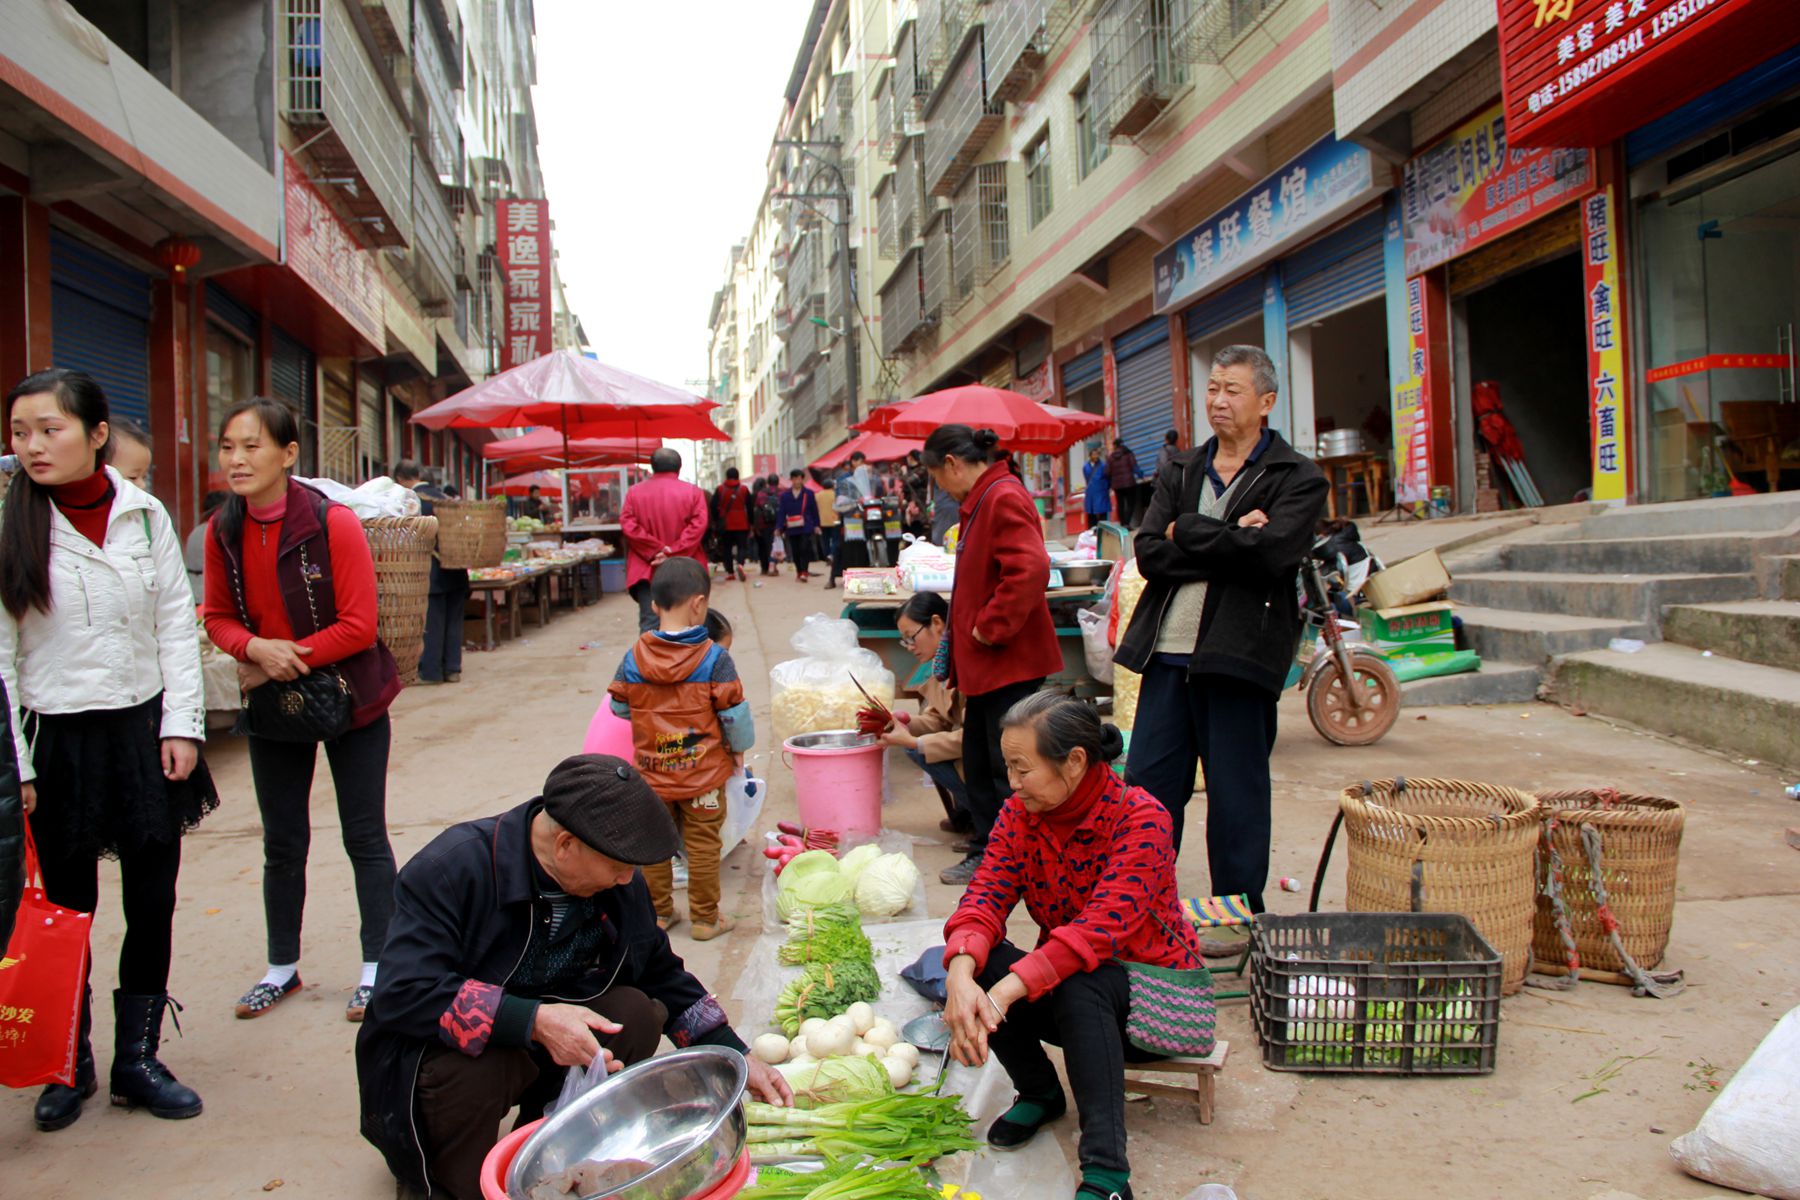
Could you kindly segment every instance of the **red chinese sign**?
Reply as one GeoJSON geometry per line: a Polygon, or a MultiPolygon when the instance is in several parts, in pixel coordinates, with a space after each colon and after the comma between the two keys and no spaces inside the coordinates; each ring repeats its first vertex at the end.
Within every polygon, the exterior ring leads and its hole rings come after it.
{"type": "Polygon", "coordinates": [[[1790,364],[1789,356],[1781,354],[1713,354],[1702,357],[1648,369],[1646,373],[1646,381],[1652,383],[1722,369],[1786,369],[1790,364]]]}
{"type": "Polygon", "coordinates": [[[1617,209],[1612,186],[1603,188],[1582,201],[1582,253],[1587,333],[1592,461],[1591,500],[1621,504],[1627,497],[1629,478],[1628,397],[1622,329],[1622,297],[1619,289],[1617,209]]]}
{"type": "Polygon", "coordinates": [[[1406,274],[1413,276],[1514,231],[1593,188],[1592,155],[1587,149],[1526,150],[1510,146],[1501,106],[1496,105],[1460,125],[1434,145],[1407,162],[1403,171],[1402,206],[1406,274]]]}
{"type": "Polygon", "coordinates": [[[383,283],[373,256],[361,246],[290,157],[284,154],[285,265],[374,347],[385,346],[383,283]]]}
{"type": "Polygon", "coordinates": [[[1800,41],[1800,5],[1791,0],[1497,0],[1506,122],[1515,146],[1580,146],[1604,144],[1661,116],[1800,41]]]}
{"type": "Polygon", "coordinates": [[[506,281],[506,302],[503,347],[503,370],[532,361],[552,351],[553,310],[552,306],[550,225],[547,200],[503,200],[498,203],[498,251],[506,281]]]}

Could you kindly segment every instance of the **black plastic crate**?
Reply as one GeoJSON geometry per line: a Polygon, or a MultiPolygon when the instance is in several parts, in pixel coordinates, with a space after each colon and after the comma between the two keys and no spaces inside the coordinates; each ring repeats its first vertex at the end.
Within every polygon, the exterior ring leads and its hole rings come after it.
{"type": "Polygon", "coordinates": [[[1369,1074],[1485,1074],[1494,1071],[1503,967],[1501,955],[1459,914],[1358,913],[1281,916],[1264,913],[1255,922],[1250,966],[1252,1014],[1265,1065],[1274,1070],[1369,1074]]]}

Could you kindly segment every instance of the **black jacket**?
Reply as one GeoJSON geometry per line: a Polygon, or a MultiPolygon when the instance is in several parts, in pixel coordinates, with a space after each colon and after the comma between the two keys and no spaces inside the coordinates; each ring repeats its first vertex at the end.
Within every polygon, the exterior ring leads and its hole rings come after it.
{"type": "MultiPolygon", "coordinates": [[[[5,743],[0,750],[0,956],[9,942],[24,884],[23,842],[25,823],[14,740],[10,724],[0,725],[0,741],[5,743]]],[[[4,686],[0,684],[0,709],[8,723],[19,718],[6,693],[4,686]]]]}
{"type": "Polygon", "coordinates": [[[1295,578],[1326,506],[1327,482],[1317,465],[1294,450],[1274,432],[1258,460],[1243,467],[1244,482],[1232,496],[1223,520],[1198,514],[1207,458],[1217,439],[1176,456],[1156,481],[1154,493],[1133,546],[1146,585],[1114,658],[1117,663],[1142,674],[1151,659],[1167,603],[1181,583],[1208,581],[1199,635],[1189,666],[1189,675],[1216,674],[1240,678],[1277,694],[1282,690],[1297,650],[1301,624],[1295,578]],[[1269,516],[1268,525],[1253,529],[1239,527],[1237,518],[1258,508],[1269,516]],[[1172,540],[1164,535],[1172,520],[1176,526],[1172,540]]]}
{"type": "MultiPolygon", "coordinates": [[[[415,1106],[419,1066],[426,1047],[442,1043],[474,1057],[491,1047],[525,1046],[533,1008],[509,1002],[504,986],[523,959],[534,934],[541,936],[550,919],[549,906],[540,900],[530,869],[529,821],[539,801],[534,800],[498,816],[453,826],[437,837],[398,873],[396,902],[374,992],[356,1042],[362,1134],[383,1153],[395,1177],[415,1188],[430,1189],[415,1106]]],[[[718,1003],[672,951],[666,934],[660,929],[641,872],[627,885],[599,894],[608,934],[577,986],[553,1000],[586,1001],[612,986],[631,986],[662,1002],[670,1015],[664,1031],[678,1047],[709,1043],[745,1050],[718,1003]]]]}

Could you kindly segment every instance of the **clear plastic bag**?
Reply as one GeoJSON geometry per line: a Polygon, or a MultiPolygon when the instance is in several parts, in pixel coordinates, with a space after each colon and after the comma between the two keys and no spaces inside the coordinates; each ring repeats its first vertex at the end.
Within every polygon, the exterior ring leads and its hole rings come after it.
{"type": "Polygon", "coordinates": [[[605,1049],[601,1049],[587,1067],[572,1066],[568,1069],[563,1087],[557,1099],[546,1106],[544,1113],[546,1119],[582,1096],[607,1078],[610,1072],[607,1066],[605,1049]]]}
{"type": "Polygon", "coordinates": [[[802,733],[857,728],[856,712],[868,704],[857,684],[885,705],[893,706],[896,679],[877,654],[858,645],[858,628],[854,622],[815,614],[808,617],[789,642],[802,657],[778,663],[770,670],[773,726],[778,741],[802,733]]]}
{"type": "Polygon", "coordinates": [[[1082,609],[1077,611],[1077,620],[1082,633],[1085,661],[1089,675],[1096,681],[1103,684],[1113,684],[1115,679],[1113,649],[1107,639],[1107,614],[1097,609],[1082,609]]]}

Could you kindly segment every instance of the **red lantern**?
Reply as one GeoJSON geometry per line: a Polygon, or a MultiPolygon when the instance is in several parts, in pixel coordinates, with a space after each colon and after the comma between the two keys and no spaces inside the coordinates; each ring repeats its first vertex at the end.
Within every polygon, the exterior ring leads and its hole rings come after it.
{"type": "Polygon", "coordinates": [[[155,248],[158,262],[167,269],[171,278],[178,282],[185,280],[186,272],[198,264],[202,253],[198,245],[184,238],[171,236],[160,241],[155,248]]]}

